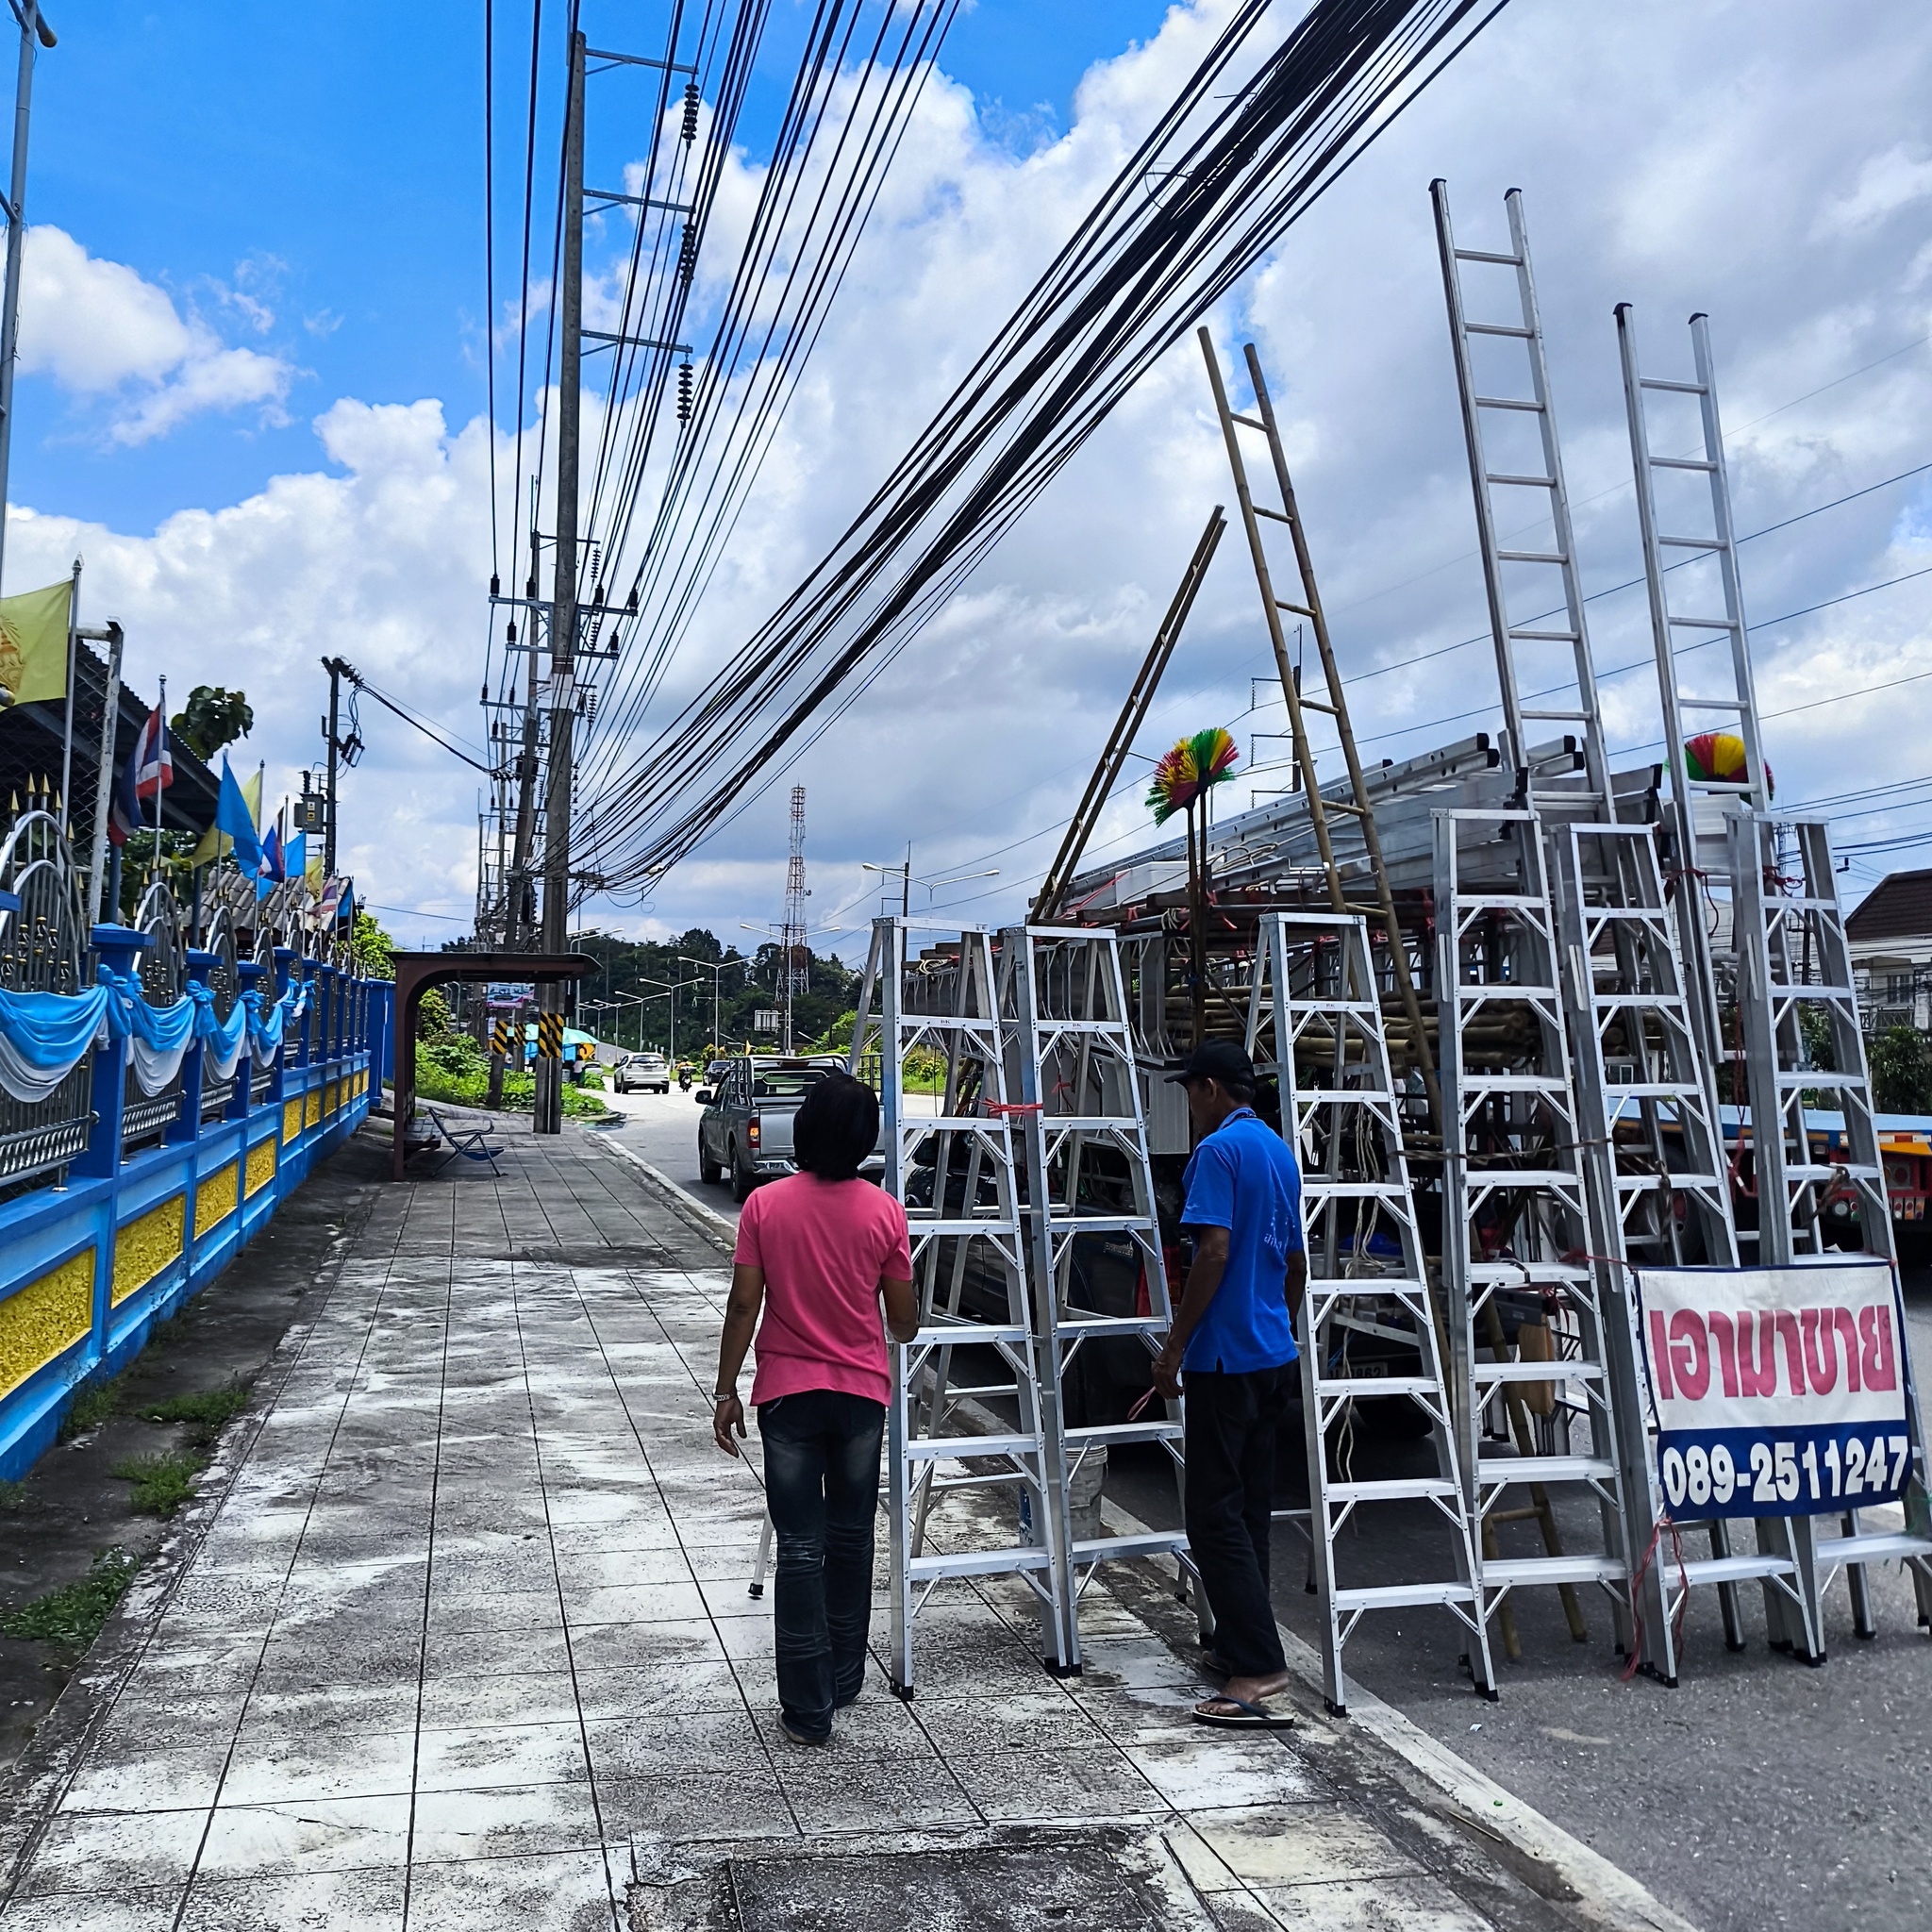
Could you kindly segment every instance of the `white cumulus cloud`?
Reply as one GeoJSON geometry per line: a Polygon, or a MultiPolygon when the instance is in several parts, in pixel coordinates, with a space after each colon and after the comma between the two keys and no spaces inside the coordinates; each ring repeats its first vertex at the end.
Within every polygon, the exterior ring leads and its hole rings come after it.
{"type": "MultiPolygon", "coordinates": [[[[194,414],[255,406],[275,422],[295,370],[280,357],[252,349],[228,347],[199,316],[183,316],[170,294],[127,265],[92,256],[83,244],[56,225],[29,227],[23,254],[19,366],[24,375],[46,374],[75,397],[105,406],[105,434],[111,441],[132,445],[161,436],[194,414]]],[[[230,291],[228,299],[242,309],[252,326],[264,327],[274,317],[253,298],[230,291]]]]}

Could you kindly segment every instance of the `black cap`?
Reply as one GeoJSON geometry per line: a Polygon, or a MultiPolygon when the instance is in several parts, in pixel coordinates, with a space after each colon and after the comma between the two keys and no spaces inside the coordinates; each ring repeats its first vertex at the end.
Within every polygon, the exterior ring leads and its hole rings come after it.
{"type": "Polygon", "coordinates": [[[1166,1076],[1167,1082],[1177,1083],[1195,1078],[1210,1078],[1231,1090],[1243,1089],[1252,1091],[1256,1084],[1255,1069],[1249,1055],[1232,1041],[1210,1039],[1200,1043],[1180,1070],[1166,1076]]]}

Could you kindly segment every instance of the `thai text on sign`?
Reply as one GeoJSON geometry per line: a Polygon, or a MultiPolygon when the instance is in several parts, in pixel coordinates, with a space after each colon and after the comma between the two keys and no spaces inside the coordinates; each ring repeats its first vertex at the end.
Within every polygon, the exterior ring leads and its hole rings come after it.
{"type": "Polygon", "coordinates": [[[1638,1276],[1643,1350],[1659,1427],[1656,1446],[1659,1478],[1672,1513],[1782,1516],[1873,1506],[1901,1496],[1911,1464],[1901,1321],[1892,1272],[1887,1263],[1857,1261],[1766,1270],[1644,1270],[1638,1276]]]}

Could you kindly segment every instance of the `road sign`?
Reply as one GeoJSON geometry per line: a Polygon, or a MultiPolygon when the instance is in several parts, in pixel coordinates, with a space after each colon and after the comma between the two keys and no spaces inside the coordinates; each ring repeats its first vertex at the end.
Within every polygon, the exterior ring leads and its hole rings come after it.
{"type": "Polygon", "coordinates": [[[760,1033],[776,1034],[780,1028],[780,1015],[776,1009],[754,1009],[754,1030],[760,1033]]]}
{"type": "Polygon", "coordinates": [[[562,1056],[564,1024],[563,1015],[544,1013],[538,1016],[537,1025],[538,1054],[541,1058],[560,1059],[562,1056]]]}
{"type": "Polygon", "coordinates": [[[526,984],[506,983],[489,983],[486,988],[486,1006],[492,1009],[500,1008],[512,1009],[534,999],[534,987],[526,984]]]}

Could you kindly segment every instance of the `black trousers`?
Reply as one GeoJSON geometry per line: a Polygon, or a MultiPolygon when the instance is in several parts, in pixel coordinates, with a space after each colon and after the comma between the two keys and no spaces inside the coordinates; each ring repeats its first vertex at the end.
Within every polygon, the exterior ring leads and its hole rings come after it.
{"type": "Polygon", "coordinates": [[[1298,1366],[1291,1364],[1247,1373],[1185,1371],[1185,1519],[1190,1543],[1215,1622],[1214,1649],[1234,1676],[1269,1676],[1287,1668],[1269,1596],[1269,1562],[1278,1425],[1295,1387],[1298,1366]]]}
{"type": "Polygon", "coordinates": [[[758,1424],[764,1446],[768,1508],[775,1531],[774,1664],[781,1709],[798,1730],[815,1738],[830,1733],[834,1709],[857,1698],[864,1679],[871,1603],[876,1503],[885,1407],[881,1403],[841,1391],[811,1390],[759,1405],[758,1424]]]}

